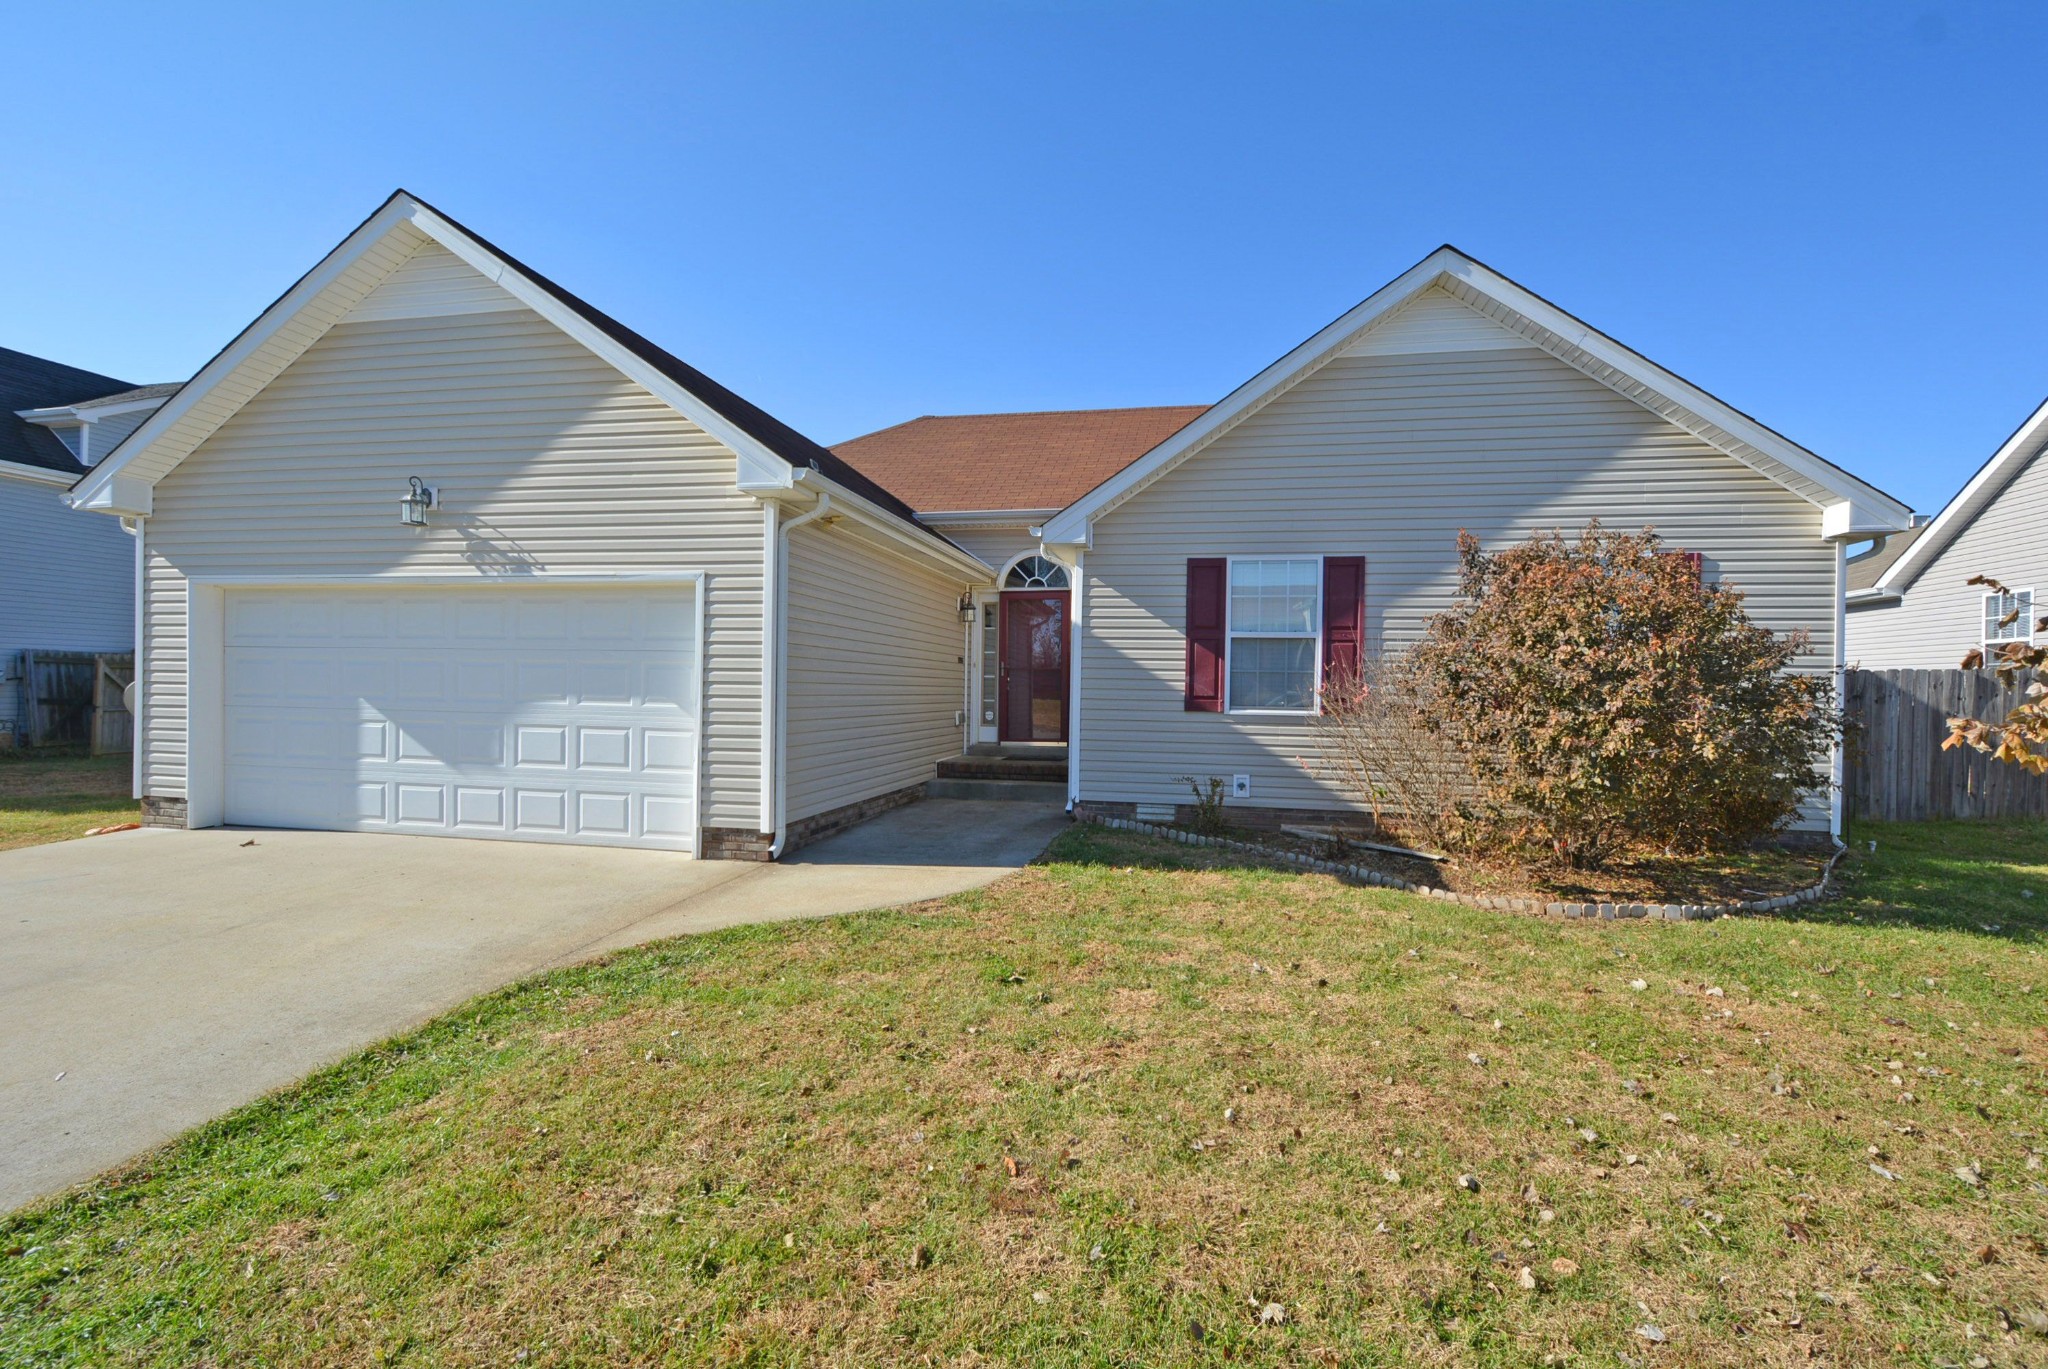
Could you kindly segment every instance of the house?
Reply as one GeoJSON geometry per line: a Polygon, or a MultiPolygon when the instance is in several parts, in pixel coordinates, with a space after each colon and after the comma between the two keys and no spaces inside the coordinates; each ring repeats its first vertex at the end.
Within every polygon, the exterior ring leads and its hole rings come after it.
{"type": "Polygon", "coordinates": [[[2037,591],[2048,595],[2048,460],[2048,403],[2043,404],[2002,444],[1938,515],[1882,540],[1850,560],[1847,600],[1847,661],[1871,669],[1954,669],[1970,650],[2037,640],[2037,591]],[[2001,594],[1968,582],[1979,574],[1999,581],[2008,592],[2001,594]]]}
{"type": "MultiPolygon", "coordinates": [[[[257,319],[72,492],[77,505],[137,522],[143,568],[140,765],[146,820],[162,825],[263,824],[658,847],[717,857],[765,859],[905,800],[987,738],[1041,744],[1081,810],[1162,813],[1186,797],[1184,774],[1232,775],[1243,817],[1351,807],[1303,762],[1321,671],[1412,635],[1452,594],[1459,527],[1498,541],[1589,518],[1659,526],[1714,573],[1744,583],[1763,622],[1812,634],[1801,669],[1836,670],[1843,545],[1903,527],[1904,507],[1448,247],[1437,252],[1214,406],[921,419],[827,450],[405,192],[397,193],[257,319]]],[[[1806,822],[1829,825],[1824,796],[1806,822]]]]}
{"type": "Polygon", "coordinates": [[[128,653],[134,645],[135,542],[116,523],[79,514],[64,500],[67,489],[147,416],[175,386],[143,386],[0,347],[0,747],[22,739],[28,728],[22,663],[24,652],[128,653]]]}

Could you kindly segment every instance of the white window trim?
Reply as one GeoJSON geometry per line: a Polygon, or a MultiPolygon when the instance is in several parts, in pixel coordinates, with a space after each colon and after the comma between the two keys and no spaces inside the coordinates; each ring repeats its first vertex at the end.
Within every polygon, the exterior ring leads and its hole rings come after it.
{"type": "Polygon", "coordinates": [[[2007,590],[2015,600],[2024,595],[2028,606],[2012,626],[2023,630],[2019,636],[1995,638],[1986,635],[1992,620],[1991,602],[2003,596],[1994,591],[1985,591],[1980,602],[1979,629],[1982,645],[1988,649],[2016,643],[2031,645],[2035,636],[2036,603],[2032,586],[2007,590]]]}
{"type": "Polygon", "coordinates": [[[1224,590],[1226,633],[1223,685],[1226,715],[1284,717],[1312,717],[1320,713],[1323,678],[1324,592],[1325,556],[1292,552],[1226,557],[1226,579],[1224,590]],[[1315,611],[1316,631],[1312,634],[1257,632],[1239,632],[1234,622],[1234,568],[1241,561],[1313,561],[1315,568],[1315,611]],[[1232,669],[1236,639],[1241,635],[1249,638],[1310,640],[1314,642],[1312,658],[1313,688],[1310,706],[1301,709],[1239,708],[1232,703],[1232,669]]]}
{"type": "Polygon", "coordinates": [[[996,578],[996,589],[1002,593],[1028,594],[1041,593],[1069,593],[1072,589],[1073,575],[1071,569],[1035,548],[1018,554],[1004,563],[996,578]],[[1007,583],[1010,575],[1025,562],[1040,557],[1055,566],[1067,577],[1068,583],[1062,586],[1047,586],[1042,588],[1012,587],[1007,583]]]}

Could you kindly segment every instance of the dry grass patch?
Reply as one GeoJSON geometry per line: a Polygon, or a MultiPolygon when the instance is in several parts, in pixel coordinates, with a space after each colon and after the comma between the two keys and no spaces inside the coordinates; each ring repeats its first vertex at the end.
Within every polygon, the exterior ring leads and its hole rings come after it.
{"type": "Polygon", "coordinates": [[[1849,900],[1797,921],[1589,925],[1479,913],[1097,830],[1068,833],[1045,864],[981,893],[913,910],[692,937],[519,985],[198,1132],[135,1169],[0,1226],[0,1362],[15,1363],[574,1364],[1586,1364],[2032,1363],[2048,1348],[2023,1322],[2044,1300],[2044,988],[2034,885],[2048,899],[2048,845],[2035,827],[1950,872],[1951,836],[1893,857],[1888,833],[1849,900]],[[1942,902],[1951,877],[1974,891],[1961,914],[1942,902]]]}

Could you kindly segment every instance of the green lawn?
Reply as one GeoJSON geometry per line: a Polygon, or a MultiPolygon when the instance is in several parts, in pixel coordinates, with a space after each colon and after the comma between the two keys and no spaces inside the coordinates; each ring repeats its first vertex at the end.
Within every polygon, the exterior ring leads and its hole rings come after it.
{"type": "Polygon", "coordinates": [[[2048,1340],[2026,1325],[2047,1303],[2048,830],[2006,824],[1863,830],[1879,847],[1850,868],[1849,897],[1791,920],[1594,924],[1491,914],[1235,863],[1227,855],[1083,828],[1063,836],[1045,863],[986,891],[924,908],[691,937],[525,982],[207,1127],[113,1178],[0,1226],[0,1364],[1487,1364],[2044,1364],[2048,1340]]]}
{"type": "Polygon", "coordinates": [[[72,753],[52,753],[0,750],[0,851],[83,836],[91,828],[139,820],[139,806],[131,796],[131,757],[124,754],[94,758],[72,753]]]}

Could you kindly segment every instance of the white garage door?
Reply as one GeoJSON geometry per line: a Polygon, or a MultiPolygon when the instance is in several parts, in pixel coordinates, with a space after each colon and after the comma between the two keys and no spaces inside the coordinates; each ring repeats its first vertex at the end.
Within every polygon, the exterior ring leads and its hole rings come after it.
{"type": "Polygon", "coordinates": [[[462,586],[359,590],[230,590],[225,603],[225,818],[231,824],[392,832],[690,850],[696,835],[695,611],[690,587],[630,588],[462,586]]]}

